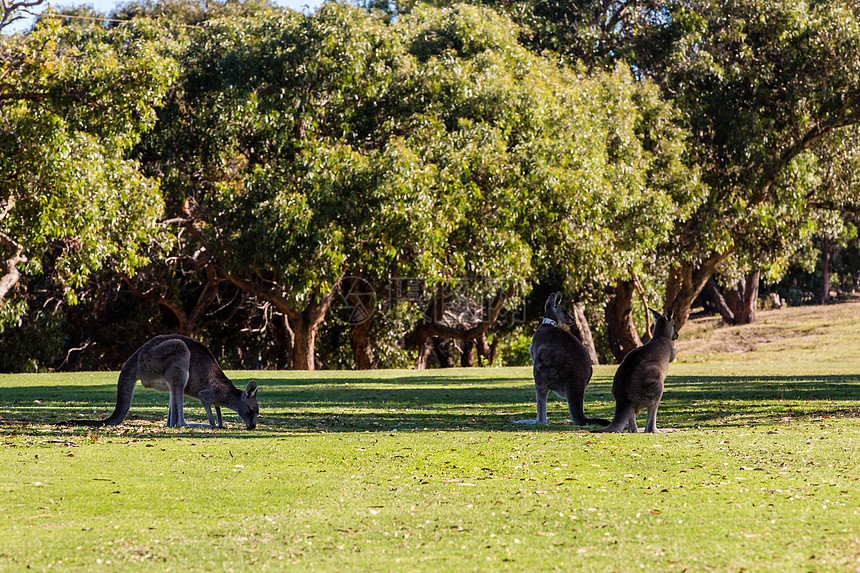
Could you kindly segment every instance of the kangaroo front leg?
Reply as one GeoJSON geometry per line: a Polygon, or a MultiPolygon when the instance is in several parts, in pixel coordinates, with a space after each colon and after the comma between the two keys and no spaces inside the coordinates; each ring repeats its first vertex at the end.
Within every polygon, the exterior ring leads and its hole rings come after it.
{"type": "Polygon", "coordinates": [[[215,408],[217,416],[217,427],[219,428],[223,428],[222,414],[221,409],[219,406],[215,406],[215,408]]]}
{"type": "MultiPolygon", "coordinates": [[[[216,423],[212,411],[211,403],[212,395],[211,391],[207,390],[203,390],[199,392],[198,397],[207,415],[208,420],[210,428],[216,428],[216,423]]],[[[219,413],[219,422],[220,420],[220,411],[219,413]]]]}
{"type": "Polygon", "coordinates": [[[208,403],[203,404],[211,429],[216,427],[215,417],[214,419],[211,407],[208,403]]]}

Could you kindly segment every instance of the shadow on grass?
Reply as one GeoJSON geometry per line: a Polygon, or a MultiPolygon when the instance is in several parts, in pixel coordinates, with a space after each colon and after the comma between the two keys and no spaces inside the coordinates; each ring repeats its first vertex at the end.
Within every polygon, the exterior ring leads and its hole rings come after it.
{"type": "MultiPolygon", "coordinates": [[[[258,378],[262,432],[223,430],[203,432],[214,437],[252,437],[277,432],[347,432],[471,430],[528,431],[577,429],[567,421],[567,405],[562,401],[550,402],[550,424],[545,427],[514,425],[511,421],[534,417],[533,391],[530,379],[514,376],[494,376],[489,372],[487,377],[435,374],[378,379],[362,377],[318,376],[308,379],[258,378]]],[[[860,393],[860,380],[844,376],[694,377],[668,377],[659,417],[659,425],[683,428],[749,425],[766,421],[773,423],[786,417],[859,416],[857,398],[860,393]]],[[[102,419],[114,409],[116,386],[64,384],[60,386],[27,386],[0,388],[0,428],[14,426],[18,432],[27,432],[28,424],[57,424],[70,419],[102,419]]],[[[163,426],[167,410],[167,395],[137,388],[127,423],[143,420],[150,431],[168,430],[163,426]]],[[[587,389],[585,409],[589,416],[611,418],[614,408],[610,379],[595,380],[587,389]]],[[[187,418],[193,422],[206,420],[198,401],[187,399],[187,418]]],[[[233,421],[236,414],[225,410],[225,419],[233,421]]]]}

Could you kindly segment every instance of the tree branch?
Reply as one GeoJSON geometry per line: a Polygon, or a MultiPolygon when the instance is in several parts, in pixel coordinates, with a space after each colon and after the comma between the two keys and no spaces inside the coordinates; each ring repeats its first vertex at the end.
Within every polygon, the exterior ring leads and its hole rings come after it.
{"type": "Polygon", "coordinates": [[[18,264],[27,262],[27,257],[23,254],[24,248],[10,237],[4,233],[0,232],[0,243],[8,248],[12,253],[0,263],[0,294],[1,301],[18,281],[20,277],[20,271],[17,267],[18,264]]]}
{"type": "Polygon", "coordinates": [[[498,292],[491,303],[489,318],[470,328],[458,328],[435,322],[420,324],[405,338],[406,346],[412,348],[421,348],[427,339],[435,336],[459,340],[474,340],[484,334],[497,320],[505,301],[512,295],[514,286],[512,286],[498,292]]]}
{"type": "Polygon", "coordinates": [[[766,200],[770,190],[785,167],[798,155],[811,147],[834,130],[854,124],[860,121],[860,111],[849,111],[843,115],[828,121],[820,122],[810,129],[801,139],[785,149],[773,163],[771,169],[766,171],[759,189],[753,195],[750,206],[754,206],[760,204],[766,200]]]}

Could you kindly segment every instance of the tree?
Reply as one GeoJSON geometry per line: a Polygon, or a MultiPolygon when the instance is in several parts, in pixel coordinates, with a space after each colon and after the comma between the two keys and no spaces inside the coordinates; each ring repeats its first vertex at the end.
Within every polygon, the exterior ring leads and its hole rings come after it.
{"type": "Polygon", "coordinates": [[[50,271],[51,279],[62,286],[66,302],[76,302],[76,291],[91,273],[109,264],[129,274],[146,260],[139,247],[157,235],[156,221],[163,207],[157,181],[142,176],[135,161],[128,158],[128,151],[155,122],[155,109],[173,78],[174,64],[158,52],[159,32],[150,24],[138,22],[111,30],[98,26],[63,27],[57,19],[43,18],[30,34],[0,35],[0,214],[0,249],[4,261],[0,268],[0,324],[16,320],[24,310],[23,290],[11,291],[26,276],[50,271]]]}
{"type": "Polygon", "coordinates": [[[164,114],[165,123],[141,151],[153,173],[165,173],[164,184],[171,205],[184,206],[177,219],[191,231],[226,280],[273,305],[285,317],[293,368],[314,369],[314,339],[344,275],[366,272],[362,264],[392,264],[415,243],[401,240],[401,228],[411,237],[430,234],[429,219],[421,217],[428,190],[420,177],[403,187],[385,183],[411,173],[417,158],[400,144],[381,149],[372,141],[381,135],[373,131],[386,120],[373,113],[382,98],[392,97],[392,70],[396,69],[397,43],[384,24],[361,11],[331,4],[310,19],[294,13],[274,13],[251,18],[216,21],[194,34],[183,59],[184,76],[164,114]],[[388,218],[378,217],[390,203],[393,207],[388,218]],[[410,218],[401,208],[417,213],[410,218]]]}
{"type": "Polygon", "coordinates": [[[682,111],[682,124],[693,139],[689,164],[700,166],[710,194],[690,219],[678,221],[672,239],[661,250],[675,261],[667,278],[665,306],[674,308],[679,329],[687,318],[691,304],[717,270],[731,257],[737,259],[732,265],[755,272],[759,259],[785,258],[810,224],[806,200],[811,189],[794,185],[792,174],[804,155],[837,131],[857,122],[860,7],[847,0],[798,3],[785,0],[679,1],[628,0],[622,2],[535,0],[516,12],[529,27],[525,37],[539,47],[556,49],[567,57],[583,61],[598,69],[623,60],[640,77],[649,77],[660,85],[663,96],[682,111]]]}
{"type": "MultiPolygon", "coordinates": [[[[636,81],[624,68],[590,72],[552,64],[544,58],[529,58],[516,44],[515,29],[507,28],[505,54],[516,54],[517,60],[495,70],[493,100],[497,109],[514,108],[518,114],[481,112],[506,127],[502,132],[508,138],[503,153],[488,152],[489,145],[481,151],[504,176],[493,181],[497,189],[513,189],[502,205],[516,205],[510,217],[519,222],[512,231],[529,246],[532,276],[562,276],[567,290],[579,296],[599,285],[642,273],[654,263],[657,245],[668,238],[674,220],[683,220],[703,197],[695,170],[685,167],[683,134],[674,124],[675,112],[661,101],[656,87],[648,81],[636,81]],[[515,86],[515,92],[502,91],[508,86],[515,86]],[[525,77],[522,70],[535,71],[525,77]]],[[[481,43],[473,39],[453,36],[458,15],[467,11],[460,5],[441,12],[450,23],[430,35],[437,44],[452,46],[458,55],[481,43]]],[[[497,232],[505,227],[495,223],[491,228],[497,232]]]]}

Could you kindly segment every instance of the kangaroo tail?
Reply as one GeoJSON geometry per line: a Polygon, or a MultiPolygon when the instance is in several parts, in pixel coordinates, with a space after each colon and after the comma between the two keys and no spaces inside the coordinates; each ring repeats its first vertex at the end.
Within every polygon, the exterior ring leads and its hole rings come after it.
{"type": "Polygon", "coordinates": [[[134,355],[126,361],[119,375],[117,387],[117,396],[116,405],[113,413],[106,420],[76,420],[67,422],[71,425],[93,427],[112,426],[120,424],[126,417],[130,408],[136,382],[137,356],[134,355]]]}
{"type": "Polygon", "coordinates": [[[581,392],[577,394],[572,392],[568,397],[568,404],[571,420],[576,425],[607,425],[611,423],[607,420],[595,418],[587,418],[584,411],[583,397],[581,392]]]}
{"type": "Polygon", "coordinates": [[[629,420],[630,413],[625,411],[623,412],[616,412],[611,422],[601,421],[605,423],[605,427],[591,432],[595,433],[622,432],[629,420]]]}

